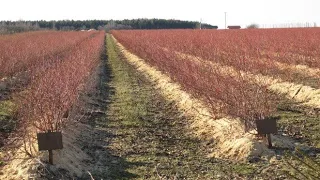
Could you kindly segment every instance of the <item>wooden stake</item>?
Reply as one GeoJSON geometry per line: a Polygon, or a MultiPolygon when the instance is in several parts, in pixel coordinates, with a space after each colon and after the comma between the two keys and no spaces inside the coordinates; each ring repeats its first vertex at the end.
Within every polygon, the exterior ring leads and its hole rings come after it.
{"type": "Polygon", "coordinates": [[[267,134],[268,146],[268,148],[272,148],[271,134],[267,134]]]}
{"type": "MultiPolygon", "coordinates": [[[[53,165],[53,151],[52,150],[48,150],[49,154],[49,164],[53,165]]],[[[52,130],[48,130],[49,134],[51,131],[52,130]]]]}
{"type": "Polygon", "coordinates": [[[53,165],[53,151],[52,150],[48,150],[49,154],[49,164],[53,165]]]}

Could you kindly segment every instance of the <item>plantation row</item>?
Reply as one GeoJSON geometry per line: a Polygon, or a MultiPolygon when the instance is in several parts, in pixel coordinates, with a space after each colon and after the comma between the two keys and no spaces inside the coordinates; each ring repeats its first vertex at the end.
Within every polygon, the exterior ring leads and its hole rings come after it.
{"type": "Polygon", "coordinates": [[[43,32],[32,32],[13,35],[8,36],[4,36],[1,38],[0,49],[0,79],[9,76],[13,76],[19,73],[27,71],[30,73],[37,71],[38,67],[48,65],[52,63],[68,52],[65,51],[72,51],[72,47],[76,46],[86,39],[95,34],[94,32],[89,33],[71,32],[56,32],[47,31],[43,32]]]}
{"type": "Polygon", "coordinates": [[[8,71],[1,71],[1,76],[9,79],[13,76],[22,72],[26,72],[24,76],[28,76],[29,81],[25,90],[14,96],[14,103],[17,107],[18,121],[18,131],[24,139],[32,141],[34,131],[40,132],[55,131],[60,131],[65,122],[68,112],[76,102],[80,92],[84,90],[86,81],[94,69],[98,66],[104,46],[104,32],[36,32],[34,33],[26,33],[2,37],[1,44],[7,51],[1,51],[1,63],[4,63],[8,71]]]}
{"type": "MultiPolygon", "coordinates": [[[[320,36],[320,29],[281,29],[279,30],[259,30],[225,31],[200,30],[188,31],[184,30],[138,31],[113,31],[112,33],[117,40],[132,52],[144,59],[160,70],[169,74],[171,78],[180,83],[184,88],[195,96],[202,99],[210,106],[212,111],[215,116],[221,116],[230,115],[236,118],[240,117],[248,129],[252,129],[255,125],[254,121],[267,118],[273,115],[276,110],[278,97],[269,91],[269,87],[274,80],[281,81],[286,81],[305,85],[306,89],[310,86],[320,88],[319,73],[308,74],[309,69],[319,70],[320,61],[319,46],[316,42],[320,38],[314,38],[320,36]],[[305,65],[305,71],[295,71],[298,69],[296,65],[305,65]]],[[[279,88],[288,88],[287,83],[279,84],[279,88]]]]}
{"type": "Polygon", "coordinates": [[[174,30],[168,31],[164,30],[160,31],[139,31],[129,31],[126,33],[132,33],[146,40],[156,40],[158,45],[174,50],[179,50],[186,53],[190,53],[206,59],[218,60],[218,57],[222,56],[222,59],[226,61],[236,56],[238,60],[260,60],[264,58],[268,60],[274,60],[290,64],[303,64],[312,67],[320,67],[319,57],[320,57],[319,43],[320,35],[320,28],[310,28],[308,29],[275,29],[253,30],[229,31],[195,30],[191,31],[185,30],[174,30]]]}
{"type": "MultiPolygon", "coordinates": [[[[140,34],[156,33],[156,31],[113,31],[112,33],[119,42],[131,51],[147,61],[161,71],[166,73],[174,80],[181,84],[184,89],[188,91],[196,97],[201,99],[209,105],[213,115],[217,118],[227,116],[239,117],[244,123],[248,131],[255,126],[255,120],[264,119],[270,117],[276,110],[276,103],[275,98],[272,94],[268,92],[267,86],[259,83],[254,83],[242,74],[238,68],[232,72],[225,71],[218,67],[214,66],[194,60],[186,56],[178,56],[176,52],[163,44],[159,43],[161,36],[151,40],[140,34]]],[[[187,44],[178,44],[168,39],[172,38],[169,34],[166,38],[168,44],[175,44],[177,50],[189,45],[187,44]]],[[[164,34],[167,31],[159,31],[164,34]]],[[[187,53],[192,55],[192,52],[187,53]]]]}
{"type": "MultiPolygon", "coordinates": [[[[320,34],[320,29],[316,28],[308,29],[282,29],[229,31],[196,30],[192,31],[182,30],[164,31],[125,31],[126,36],[134,36],[138,39],[143,39],[144,43],[148,43],[162,47],[168,50],[191,55],[209,61],[221,64],[221,65],[230,66],[246,72],[259,73],[281,79],[298,83],[302,83],[311,78],[319,78],[319,73],[308,72],[310,68],[318,68],[317,72],[319,72],[320,64],[319,40],[320,34]],[[307,70],[301,70],[294,65],[305,65],[307,70]]],[[[316,88],[320,87],[320,83],[316,83],[304,82],[316,88]]]]}
{"type": "Polygon", "coordinates": [[[82,44],[78,46],[60,60],[61,62],[55,64],[49,69],[41,75],[41,77],[31,83],[22,107],[20,111],[23,115],[24,122],[28,121],[39,130],[44,132],[49,130],[54,131],[61,130],[63,123],[63,115],[68,111],[78,98],[79,92],[83,90],[85,81],[88,77],[94,68],[96,68],[99,62],[104,45],[104,33],[101,33],[96,36],[86,41],[82,44]]]}

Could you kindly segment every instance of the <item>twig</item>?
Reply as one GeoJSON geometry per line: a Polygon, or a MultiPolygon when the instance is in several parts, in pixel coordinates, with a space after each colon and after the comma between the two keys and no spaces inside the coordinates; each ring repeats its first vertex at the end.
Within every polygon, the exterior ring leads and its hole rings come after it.
{"type": "Polygon", "coordinates": [[[89,175],[91,179],[91,180],[95,180],[94,179],[92,175],[88,170],[87,172],[89,175]]]}

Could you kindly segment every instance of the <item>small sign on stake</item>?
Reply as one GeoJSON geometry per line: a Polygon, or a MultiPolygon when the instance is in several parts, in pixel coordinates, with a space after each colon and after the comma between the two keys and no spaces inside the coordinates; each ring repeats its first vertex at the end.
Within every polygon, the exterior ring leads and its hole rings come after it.
{"type": "Polygon", "coordinates": [[[279,120],[279,117],[272,117],[274,118],[269,118],[261,120],[256,120],[256,123],[258,134],[262,135],[266,135],[267,137],[268,143],[268,147],[271,148],[272,148],[271,134],[273,133],[277,133],[277,125],[276,121],[279,120]]]}
{"type": "Polygon", "coordinates": [[[37,136],[39,152],[40,151],[48,150],[49,152],[49,163],[52,164],[53,164],[53,155],[52,150],[63,149],[62,137],[62,133],[60,132],[52,132],[50,131],[46,133],[38,133],[37,136]]]}

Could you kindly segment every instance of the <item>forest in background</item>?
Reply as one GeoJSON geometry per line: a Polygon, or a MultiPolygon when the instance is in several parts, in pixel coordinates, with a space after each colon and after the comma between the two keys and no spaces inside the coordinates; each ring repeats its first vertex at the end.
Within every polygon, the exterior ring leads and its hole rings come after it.
{"type": "MultiPolygon", "coordinates": [[[[170,20],[160,19],[134,19],[130,20],[126,19],[124,20],[69,20],[47,21],[42,20],[36,21],[0,21],[0,33],[13,33],[29,31],[38,30],[42,30],[46,29],[48,30],[52,29],[57,30],[85,30],[94,29],[101,30],[124,29],[197,29],[201,27],[199,22],[193,21],[170,20]]],[[[219,26],[214,26],[206,23],[202,23],[201,28],[206,29],[217,29],[219,26]]]]}

